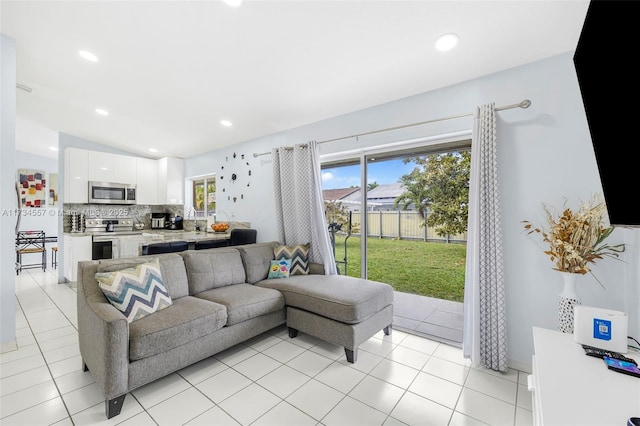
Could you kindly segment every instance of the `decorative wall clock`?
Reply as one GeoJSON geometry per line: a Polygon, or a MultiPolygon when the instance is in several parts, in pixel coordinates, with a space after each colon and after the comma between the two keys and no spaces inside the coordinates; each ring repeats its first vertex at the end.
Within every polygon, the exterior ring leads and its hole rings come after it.
{"type": "Polygon", "coordinates": [[[250,185],[250,178],[252,173],[250,169],[250,164],[245,158],[245,154],[236,154],[235,152],[230,156],[225,157],[225,165],[221,166],[221,172],[219,178],[219,185],[222,189],[223,195],[230,201],[236,202],[240,200],[244,199],[244,192],[250,185]]]}

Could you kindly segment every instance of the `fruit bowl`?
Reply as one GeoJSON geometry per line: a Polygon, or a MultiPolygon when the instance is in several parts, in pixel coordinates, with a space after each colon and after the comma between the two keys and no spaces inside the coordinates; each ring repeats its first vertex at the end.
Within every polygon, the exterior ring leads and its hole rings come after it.
{"type": "Polygon", "coordinates": [[[229,225],[225,223],[215,223],[211,225],[212,230],[215,232],[222,233],[226,232],[229,228],[229,225]]]}

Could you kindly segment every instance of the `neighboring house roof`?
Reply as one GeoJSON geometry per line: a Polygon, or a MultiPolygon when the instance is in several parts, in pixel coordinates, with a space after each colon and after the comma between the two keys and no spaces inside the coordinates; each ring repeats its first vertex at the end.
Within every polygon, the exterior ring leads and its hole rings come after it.
{"type": "Polygon", "coordinates": [[[371,190],[367,194],[367,199],[369,200],[390,199],[394,200],[400,195],[405,192],[404,184],[400,183],[392,183],[390,184],[383,184],[378,186],[371,190]]]}
{"type": "Polygon", "coordinates": [[[326,201],[335,201],[340,200],[349,195],[361,189],[358,187],[352,187],[348,188],[333,189],[323,190],[323,199],[326,201]]]}
{"type": "MultiPolygon", "coordinates": [[[[405,191],[403,184],[399,183],[393,183],[389,184],[382,184],[367,192],[367,199],[369,208],[380,208],[387,209],[392,207],[397,197],[405,191]]],[[[359,205],[361,201],[361,193],[360,188],[343,188],[345,189],[324,190],[323,195],[325,200],[337,200],[342,202],[346,205],[359,205]],[[345,191],[343,195],[339,198],[336,196],[342,194],[338,191],[345,191]],[[332,191],[336,191],[334,194],[332,191]]]]}

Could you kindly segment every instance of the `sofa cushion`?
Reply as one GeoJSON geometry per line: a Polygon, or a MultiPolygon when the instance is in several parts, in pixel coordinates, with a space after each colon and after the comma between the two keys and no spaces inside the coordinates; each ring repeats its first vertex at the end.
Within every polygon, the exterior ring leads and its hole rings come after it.
{"type": "Polygon", "coordinates": [[[300,244],[291,246],[281,245],[274,247],[274,257],[276,260],[285,259],[291,259],[291,266],[290,275],[305,275],[309,273],[309,259],[310,243],[305,244],[300,244]]]}
{"type": "Polygon", "coordinates": [[[272,289],[259,287],[249,284],[239,284],[210,290],[194,295],[196,297],[208,300],[225,306],[227,311],[227,325],[233,325],[258,316],[278,311],[284,308],[285,304],[285,299],[281,292],[272,289]]]}
{"type": "Polygon", "coordinates": [[[160,254],[149,256],[142,256],[130,258],[110,259],[100,260],[96,270],[99,272],[110,272],[132,267],[139,264],[147,262],[151,259],[157,258],[159,262],[164,284],[169,294],[172,299],[180,298],[189,294],[187,275],[183,259],[179,254],[173,253],[167,254],[160,254]]]}
{"type": "Polygon", "coordinates": [[[158,312],[151,316],[144,317],[129,324],[129,359],[134,361],[158,354],[185,344],[209,334],[221,328],[226,324],[227,318],[226,308],[222,305],[191,296],[186,296],[175,300],[171,306],[158,312]]]}
{"type": "Polygon", "coordinates": [[[305,310],[339,321],[352,324],[358,323],[373,315],[386,306],[393,303],[393,288],[388,284],[353,277],[337,275],[295,275],[288,278],[265,280],[255,284],[256,286],[277,289],[284,294],[287,305],[305,310]]]}
{"type": "Polygon", "coordinates": [[[272,260],[270,266],[267,279],[282,278],[286,278],[290,276],[291,259],[281,259],[279,260],[272,260]]]}
{"type": "Polygon", "coordinates": [[[97,272],[95,276],[103,293],[110,303],[125,315],[129,323],[171,306],[172,301],[164,285],[158,259],[152,259],[147,262],[123,269],[111,272],[97,272]]]}
{"type": "Polygon", "coordinates": [[[240,253],[236,249],[230,248],[218,248],[201,251],[194,250],[182,252],[186,267],[190,294],[193,295],[211,289],[245,282],[246,277],[240,253]]]}
{"type": "Polygon", "coordinates": [[[271,260],[274,260],[273,248],[280,243],[276,242],[269,242],[238,246],[234,247],[240,252],[246,273],[246,281],[250,284],[252,284],[267,278],[271,260]]]}

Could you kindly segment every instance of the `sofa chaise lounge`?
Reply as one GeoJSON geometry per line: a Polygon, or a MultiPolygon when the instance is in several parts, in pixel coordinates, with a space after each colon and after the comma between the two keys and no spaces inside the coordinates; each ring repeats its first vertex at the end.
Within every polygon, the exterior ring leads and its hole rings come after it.
{"type": "Polygon", "coordinates": [[[267,278],[277,241],[229,247],[142,256],[131,258],[87,261],[79,262],[77,292],[79,345],[84,371],[89,370],[103,392],[107,419],[118,415],[128,392],[213,355],[282,324],[286,323],[292,338],[300,331],[344,347],[348,362],[357,362],[357,347],[380,330],[390,334],[393,315],[393,289],[389,285],[373,281],[336,275],[324,275],[322,265],[310,264],[308,274],[275,279],[267,278]],[[166,289],[167,304],[153,313],[132,319],[109,300],[100,283],[104,276],[119,276],[129,271],[148,267],[166,289]]]}

